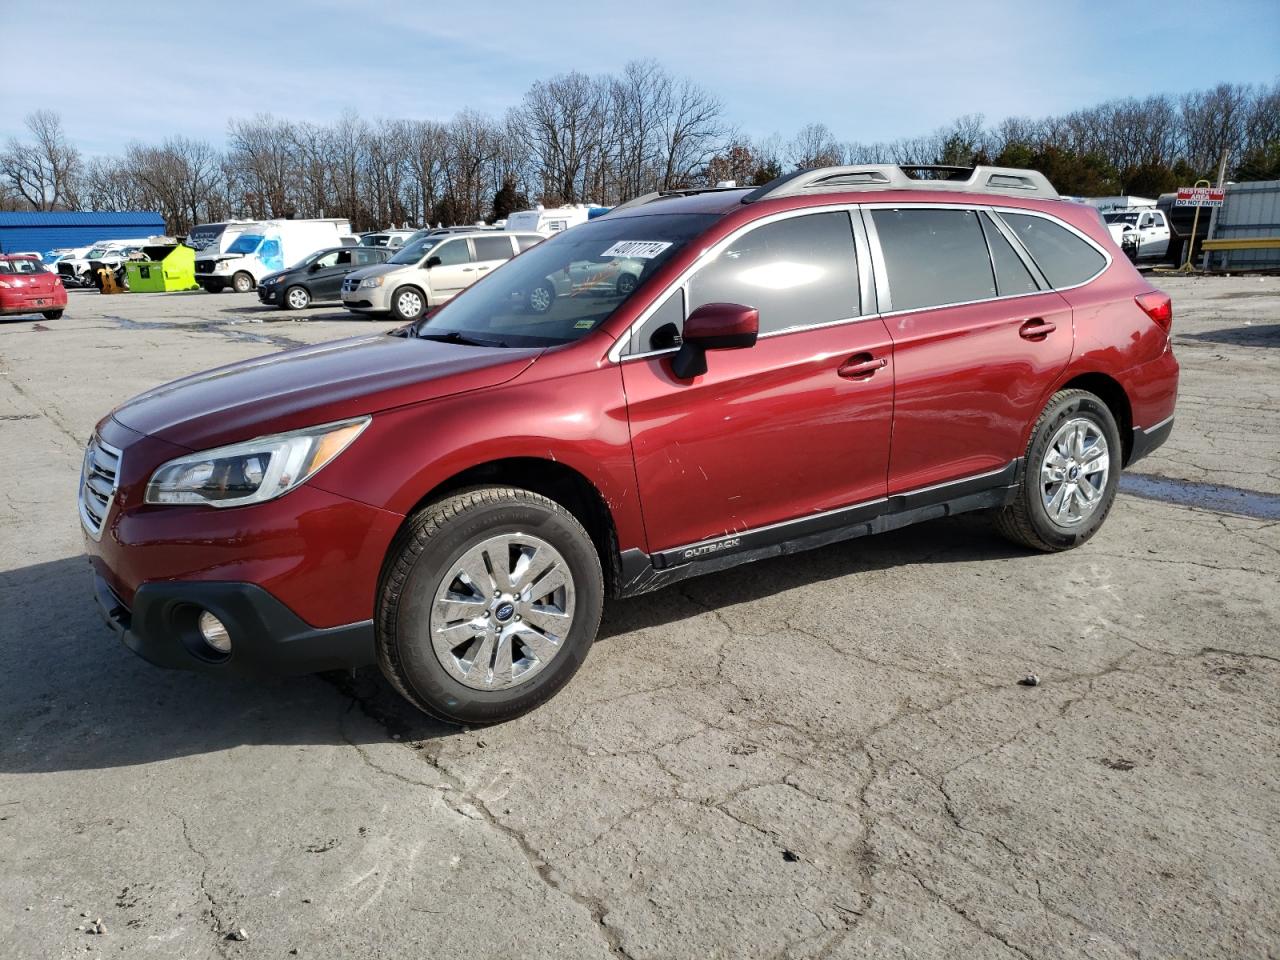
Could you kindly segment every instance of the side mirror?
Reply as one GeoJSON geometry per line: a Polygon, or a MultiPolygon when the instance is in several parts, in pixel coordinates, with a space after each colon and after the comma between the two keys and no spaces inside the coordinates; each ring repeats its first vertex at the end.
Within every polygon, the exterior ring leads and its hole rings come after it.
{"type": "Polygon", "coordinates": [[[321,266],[319,262],[312,262],[308,268],[308,272],[314,273],[320,270],[321,266]]]}
{"type": "Polygon", "coordinates": [[[706,351],[714,349],[742,349],[754,346],[758,338],[759,314],[757,308],[731,303],[709,303],[695,309],[685,321],[681,346],[672,361],[672,371],[679,379],[689,379],[707,373],[706,351]]]}
{"type": "Polygon", "coordinates": [[[425,263],[425,268],[428,269],[442,265],[442,259],[438,256],[430,256],[425,263]]]}

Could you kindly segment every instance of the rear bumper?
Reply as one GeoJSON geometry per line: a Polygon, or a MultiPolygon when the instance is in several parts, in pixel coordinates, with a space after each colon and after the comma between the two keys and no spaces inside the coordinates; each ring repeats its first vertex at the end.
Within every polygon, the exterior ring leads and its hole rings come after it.
{"type": "Polygon", "coordinates": [[[1167,440],[1172,431],[1175,417],[1171,416],[1164,421],[1149,428],[1134,428],[1133,433],[1133,440],[1130,454],[1126,466],[1132,465],[1155,450],[1167,440]]]}
{"type": "Polygon", "coordinates": [[[298,675],[332,669],[353,668],[375,662],[373,621],[369,620],[325,629],[309,626],[266,590],[250,583],[163,581],[143,584],[135,591],[132,608],[126,607],[96,570],[93,575],[95,595],[103,617],[130,650],[156,666],[206,673],[245,676],[298,675]],[[233,644],[230,654],[222,655],[206,644],[195,626],[201,611],[209,611],[225,624],[233,644]]]}
{"type": "Polygon", "coordinates": [[[56,294],[48,294],[41,296],[7,298],[0,302],[0,316],[29,314],[66,309],[67,301],[65,290],[61,290],[56,294]]]}

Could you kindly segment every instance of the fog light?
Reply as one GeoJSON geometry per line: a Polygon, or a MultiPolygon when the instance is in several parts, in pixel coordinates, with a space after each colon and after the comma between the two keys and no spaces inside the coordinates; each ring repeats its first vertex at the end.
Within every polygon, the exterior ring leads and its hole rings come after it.
{"type": "Polygon", "coordinates": [[[203,638],[213,649],[223,654],[229,654],[231,650],[231,639],[225,626],[218,618],[208,611],[203,611],[198,618],[198,628],[203,638]]]}

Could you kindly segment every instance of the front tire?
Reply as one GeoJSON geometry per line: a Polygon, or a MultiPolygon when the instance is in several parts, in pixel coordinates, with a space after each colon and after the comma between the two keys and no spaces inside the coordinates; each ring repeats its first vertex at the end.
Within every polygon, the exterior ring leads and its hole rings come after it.
{"type": "Polygon", "coordinates": [[[406,524],[389,551],[380,586],[376,621],[377,655],[382,671],[403,696],[424,712],[454,723],[484,724],[508,721],[540,705],[561,689],[579,668],[595,638],[603,605],[604,587],[600,560],[589,535],[576,518],[556,502],[530,491],[507,486],[465,490],[421,509],[406,524]]]}
{"type": "Polygon", "coordinates": [[[1116,495],[1122,466],[1121,436],[1112,412],[1100,398],[1086,390],[1074,389],[1057,392],[1050,400],[1033,429],[1026,454],[1024,475],[1013,502],[996,513],[996,528],[1005,538],[1039,551],[1056,552],[1076,547],[1093,537],[1108,516],[1116,495]]]}
{"type": "Polygon", "coordinates": [[[243,272],[239,272],[234,275],[232,282],[232,286],[235,292],[240,293],[248,293],[254,289],[254,282],[253,278],[250,274],[243,272]]]}
{"type": "Polygon", "coordinates": [[[307,308],[311,302],[311,295],[305,287],[296,284],[286,290],[281,303],[282,308],[295,311],[307,308]]]}
{"type": "Polygon", "coordinates": [[[413,322],[420,318],[427,309],[427,300],[421,291],[413,287],[403,287],[396,290],[391,299],[391,314],[397,320],[403,322],[413,322]]]}

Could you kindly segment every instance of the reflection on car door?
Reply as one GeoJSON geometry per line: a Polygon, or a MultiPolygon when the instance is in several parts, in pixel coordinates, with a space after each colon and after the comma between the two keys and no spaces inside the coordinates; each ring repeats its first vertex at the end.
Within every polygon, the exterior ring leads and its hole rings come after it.
{"type": "Polygon", "coordinates": [[[757,227],[732,241],[665,301],[637,335],[621,364],[640,496],[650,553],[658,552],[884,497],[893,395],[893,362],[890,339],[879,317],[861,318],[860,276],[850,215],[840,211],[790,217],[757,227]],[[709,351],[706,374],[686,381],[673,377],[670,353],[651,354],[669,344],[687,311],[710,302],[736,302],[759,309],[761,337],[751,349],[709,351]]]}
{"type": "Polygon", "coordinates": [[[431,249],[428,255],[428,259],[439,257],[440,263],[432,267],[429,272],[429,281],[431,289],[430,301],[433,306],[448,300],[475,281],[477,275],[476,266],[473,262],[468,240],[463,238],[446,241],[431,249]]]}
{"type": "Polygon", "coordinates": [[[999,470],[1023,455],[1028,425],[1034,422],[1049,387],[1069,360],[1073,343],[1071,308],[1059,294],[1044,288],[991,218],[972,209],[954,208],[876,208],[868,217],[878,237],[888,285],[880,303],[890,302],[886,325],[893,340],[896,371],[893,438],[888,479],[889,495],[999,470]]]}

